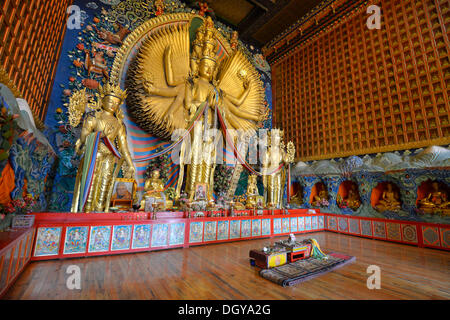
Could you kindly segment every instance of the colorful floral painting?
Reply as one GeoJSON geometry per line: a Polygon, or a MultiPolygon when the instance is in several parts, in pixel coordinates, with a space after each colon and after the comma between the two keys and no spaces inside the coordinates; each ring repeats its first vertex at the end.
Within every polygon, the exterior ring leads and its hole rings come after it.
{"type": "Polygon", "coordinates": [[[263,219],[262,222],[262,235],[270,235],[271,233],[271,219],[263,219]]]}
{"type": "Polygon", "coordinates": [[[204,235],[204,241],[214,241],[216,240],[217,222],[215,221],[207,221],[209,222],[205,222],[204,235]]]}
{"type": "Polygon", "coordinates": [[[124,225],[120,226],[114,226],[113,229],[112,245],[111,249],[114,251],[119,250],[126,250],[130,248],[131,232],[132,226],[130,225],[124,225]]]}
{"type": "Polygon", "coordinates": [[[174,224],[170,224],[169,241],[169,245],[179,245],[184,244],[185,230],[185,224],[183,223],[172,223],[174,224]]]}
{"type": "Polygon", "coordinates": [[[282,233],[289,233],[290,231],[290,219],[288,218],[283,218],[282,223],[282,233]]]}
{"type": "Polygon", "coordinates": [[[298,231],[303,231],[305,230],[304,225],[304,217],[298,217],[298,231]]]}
{"type": "Polygon", "coordinates": [[[66,230],[64,250],[63,253],[66,254],[77,254],[86,252],[88,233],[88,226],[77,226],[75,227],[67,227],[66,230]]]}
{"type": "Polygon", "coordinates": [[[44,256],[58,255],[59,249],[60,239],[62,228],[60,227],[43,227],[38,229],[38,230],[34,255],[35,257],[44,256]]]}
{"type": "Polygon", "coordinates": [[[150,244],[151,225],[135,225],[134,228],[132,244],[132,249],[134,249],[149,248],[150,244]]]}
{"type": "Polygon", "coordinates": [[[305,230],[311,230],[311,217],[309,216],[304,217],[305,219],[305,230]]]}
{"type": "Polygon", "coordinates": [[[252,237],[261,236],[261,219],[256,219],[252,221],[252,237]]]}
{"type": "Polygon", "coordinates": [[[242,220],[241,225],[241,237],[243,238],[250,237],[251,235],[251,220],[242,220]]]}
{"type": "Polygon", "coordinates": [[[229,238],[229,233],[228,235],[229,229],[229,221],[219,221],[218,224],[217,240],[225,240],[229,238]]]}
{"type": "Polygon", "coordinates": [[[104,252],[109,250],[110,240],[111,226],[93,226],[92,228],[91,226],[89,245],[89,252],[104,252]]]}
{"type": "Polygon", "coordinates": [[[298,231],[297,226],[297,220],[298,222],[297,218],[291,218],[290,221],[290,229],[291,231],[289,232],[293,233],[298,231]]]}
{"type": "Polygon", "coordinates": [[[240,220],[231,220],[230,223],[230,239],[233,239],[240,238],[240,220]]]}
{"type": "Polygon", "coordinates": [[[312,230],[314,230],[318,229],[318,218],[317,216],[313,216],[312,218],[311,216],[311,220],[312,230]]]}
{"type": "Polygon", "coordinates": [[[168,240],[168,225],[166,224],[157,224],[153,225],[152,239],[151,246],[154,247],[158,247],[167,246],[168,240]]]}
{"type": "Polygon", "coordinates": [[[202,241],[203,233],[203,222],[191,222],[190,225],[190,229],[189,242],[192,243],[200,242],[202,241]]]}
{"type": "Polygon", "coordinates": [[[282,231],[282,220],[281,218],[277,218],[273,220],[274,235],[275,234],[280,234],[282,231]]]}

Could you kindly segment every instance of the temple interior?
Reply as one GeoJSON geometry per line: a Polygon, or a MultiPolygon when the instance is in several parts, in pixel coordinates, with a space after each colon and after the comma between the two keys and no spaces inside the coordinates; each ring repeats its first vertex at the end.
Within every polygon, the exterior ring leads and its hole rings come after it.
{"type": "Polygon", "coordinates": [[[161,0],[1,0],[0,13],[0,300],[448,300],[450,296],[450,4],[449,0],[213,0],[197,1],[161,0]]]}

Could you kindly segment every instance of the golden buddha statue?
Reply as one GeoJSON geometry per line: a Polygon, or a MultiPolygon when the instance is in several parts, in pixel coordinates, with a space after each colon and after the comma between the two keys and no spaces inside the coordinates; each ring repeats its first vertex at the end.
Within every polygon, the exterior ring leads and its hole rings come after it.
{"type": "Polygon", "coordinates": [[[169,25],[154,32],[144,41],[134,63],[129,70],[128,86],[130,93],[127,103],[131,114],[142,129],[162,139],[169,140],[176,129],[190,129],[190,139],[184,139],[181,146],[181,155],[179,160],[180,170],[176,192],[176,199],[179,195],[185,178],[185,190],[192,201],[195,193],[195,186],[199,184],[208,184],[208,203],[212,198],[212,193],[216,160],[216,148],[213,131],[223,125],[228,129],[256,130],[265,115],[264,99],[265,93],[258,73],[242,52],[226,49],[226,56],[219,65],[217,53],[219,49],[218,32],[209,16],[204,20],[203,25],[196,30],[196,38],[191,44],[189,35],[190,23],[169,25]],[[187,165],[186,177],[184,177],[184,165],[187,165]],[[219,125],[219,116],[224,119],[219,125]]]}
{"type": "Polygon", "coordinates": [[[358,209],[360,207],[361,203],[358,192],[357,188],[358,187],[354,184],[353,183],[349,191],[346,199],[344,199],[344,203],[346,203],[348,207],[354,210],[358,209]]]}
{"type": "Polygon", "coordinates": [[[326,203],[328,202],[329,197],[328,192],[323,184],[318,184],[318,188],[319,188],[317,195],[314,196],[312,205],[317,207],[322,206],[326,203]]]}
{"type": "Polygon", "coordinates": [[[255,175],[249,175],[248,179],[248,183],[246,195],[247,197],[246,204],[246,208],[250,208],[249,209],[258,207],[257,206],[257,197],[259,196],[258,192],[257,183],[257,176],[255,175]]]}
{"type": "Polygon", "coordinates": [[[303,204],[303,190],[301,189],[297,191],[295,195],[291,197],[290,202],[291,205],[295,205],[300,206],[303,204]]]}
{"type": "Polygon", "coordinates": [[[428,195],[423,199],[419,200],[419,208],[423,210],[424,212],[429,213],[435,213],[439,211],[443,212],[445,215],[450,214],[450,202],[448,201],[447,194],[445,190],[441,189],[438,182],[434,181],[431,185],[432,187],[432,191],[428,193],[428,195]]]}
{"type": "Polygon", "coordinates": [[[279,168],[284,163],[290,163],[294,161],[295,148],[292,142],[289,142],[286,149],[282,140],[283,135],[283,131],[278,129],[272,129],[268,134],[268,147],[262,161],[263,173],[263,180],[265,196],[265,201],[268,208],[282,208],[283,194],[286,181],[286,167],[279,168]]]}
{"type": "Polygon", "coordinates": [[[392,183],[388,183],[387,186],[387,190],[383,191],[382,196],[378,203],[376,204],[375,209],[381,212],[384,211],[396,211],[400,210],[401,206],[398,193],[393,189],[393,187],[392,183]]]}
{"type": "Polygon", "coordinates": [[[126,130],[122,120],[124,116],[119,108],[126,96],[126,92],[121,90],[119,85],[107,84],[98,88],[97,103],[94,107],[89,104],[85,89],[77,92],[70,98],[69,111],[69,119],[72,126],[77,127],[87,105],[92,109],[96,109],[95,113],[88,113],[85,118],[80,137],[75,144],[75,152],[79,155],[83,154],[80,166],[77,173],[71,212],[108,212],[115,181],[122,165],[125,160],[129,170],[128,175],[134,177],[135,168],[130,155],[126,137],[126,130]]]}
{"type": "Polygon", "coordinates": [[[146,198],[153,198],[158,202],[165,204],[166,202],[166,198],[164,193],[165,189],[164,183],[160,177],[160,171],[156,170],[152,172],[151,177],[146,180],[144,187],[144,194],[141,201],[141,209],[145,209],[145,204],[146,198]]]}

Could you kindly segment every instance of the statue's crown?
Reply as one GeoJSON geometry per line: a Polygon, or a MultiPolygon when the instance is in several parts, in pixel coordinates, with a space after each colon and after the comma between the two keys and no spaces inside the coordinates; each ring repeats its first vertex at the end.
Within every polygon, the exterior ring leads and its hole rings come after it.
{"type": "Polygon", "coordinates": [[[209,15],[205,20],[201,28],[204,35],[202,46],[202,55],[200,60],[206,59],[211,60],[215,62],[217,61],[217,44],[216,31],[214,27],[214,23],[209,15]]]}
{"type": "Polygon", "coordinates": [[[113,96],[118,98],[122,100],[122,101],[126,99],[127,95],[127,94],[126,90],[122,90],[119,85],[112,83],[108,83],[103,86],[102,88],[101,84],[98,89],[100,97],[103,98],[107,96],[113,96]]]}

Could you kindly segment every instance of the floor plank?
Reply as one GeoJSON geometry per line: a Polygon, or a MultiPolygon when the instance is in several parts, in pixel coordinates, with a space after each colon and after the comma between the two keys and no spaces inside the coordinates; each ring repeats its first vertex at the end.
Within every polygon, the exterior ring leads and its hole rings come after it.
{"type": "Polygon", "coordinates": [[[30,264],[4,297],[4,299],[143,299],[450,299],[450,256],[448,252],[380,241],[327,232],[321,232],[300,236],[296,238],[316,238],[324,252],[338,252],[356,256],[356,262],[329,273],[292,287],[284,288],[260,277],[257,268],[250,266],[248,256],[250,249],[262,247],[281,238],[253,240],[152,252],[111,256],[36,262],[30,264]],[[78,265],[81,270],[81,290],[70,290],[66,288],[67,270],[68,265],[78,265]],[[381,290],[369,290],[366,285],[368,275],[365,271],[369,265],[378,265],[381,269],[381,290]]]}

